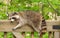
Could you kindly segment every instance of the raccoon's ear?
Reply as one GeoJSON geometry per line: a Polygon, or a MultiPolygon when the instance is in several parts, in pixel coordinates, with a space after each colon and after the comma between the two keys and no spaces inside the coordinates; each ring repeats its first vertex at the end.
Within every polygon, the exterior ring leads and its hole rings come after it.
{"type": "Polygon", "coordinates": [[[9,13],[7,12],[6,13],[6,14],[9,18],[9,13]]]}
{"type": "Polygon", "coordinates": [[[18,14],[23,17],[23,14],[25,13],[21,12],[18,14]]]}
{"type": "Polygon", "coordinates": [[[16,14],[16,12],[13,13],[16,14]]]}
{"type": "Polygon", "coordinates": [[[17,13],[15,12],[14,12],[15,14],[17,13]]]}

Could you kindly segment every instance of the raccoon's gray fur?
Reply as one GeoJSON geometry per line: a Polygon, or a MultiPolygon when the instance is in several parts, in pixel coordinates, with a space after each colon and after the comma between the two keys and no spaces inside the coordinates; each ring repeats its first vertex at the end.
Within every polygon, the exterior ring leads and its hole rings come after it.
{"type": "Polygon", "coordinates": [[[29,24],[31,27],[33,27],[34,30],[38,32],[41,32],[41,34],[46,32],[43,32],[43,30],[46,30],[46,23],[44,17],[39,13],[34,11],[26,10],[27,11],[17,12],[17,13],[16,12],[9,15],[9,18],[11,20],[11,19],[14,19],[14,21],[20,20],[18,21],[20,23],[16,27],[13,28],[14,31],[16,28],[23,26],[26,23],[29,24]],[[19,18],[15,17],[15,15],[18,15],[19,16],[19,18]],[[21,25],[20,24],[21,24],[21,25]],[[20,25],[20,26],[19,26],[20,25]]]}

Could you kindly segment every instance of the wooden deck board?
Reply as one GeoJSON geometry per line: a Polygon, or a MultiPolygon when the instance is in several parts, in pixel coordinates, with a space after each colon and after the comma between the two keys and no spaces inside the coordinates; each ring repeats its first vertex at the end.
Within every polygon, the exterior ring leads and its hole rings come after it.
{"type": "MultiPolygon", "coordinates": [[[[0,31],[3,32],[12,32],[13,30],[11,29],[17,25],[17,23],[15,22],[12,23],[8,20],[0,20],[0,31]]],[[[24,31],[28,32],[32,32],[33,30],[34,29],[30,29],[32,28],[27,25],[26,25],[22,27],[15,30],[15,31],[20,32],[26,32],[24,31]]]]}
{"type": "MultiPolygon", "coordinates": [[[[13,30],[11,29],[17,25],[17,23],[15,22],[12,23],[8,20],[0,20],[0,31],[3,32],[12,32],[13,30]]],[[[48,20],[47,22],[46,20],[47,26],[47,32],[50,31],[60,31],[60,30],[54,29],[51,27],[54,25],[60,25],[60,21],[54,20],[56,21],[52,21],[48,20]]],[[[15,30],[15,31],[20,32],[33,32],[34,30],[30,27],[27,25],[23,26],[22,27],[15,30]]]]}

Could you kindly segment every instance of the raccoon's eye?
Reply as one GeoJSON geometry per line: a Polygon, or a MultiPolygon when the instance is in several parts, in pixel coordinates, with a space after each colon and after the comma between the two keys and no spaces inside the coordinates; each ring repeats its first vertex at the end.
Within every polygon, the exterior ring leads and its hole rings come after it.
{"type": "Polygon", "coordinates": [[[14,17],[12,17],[12,19],[17,19],[14,17]]]}

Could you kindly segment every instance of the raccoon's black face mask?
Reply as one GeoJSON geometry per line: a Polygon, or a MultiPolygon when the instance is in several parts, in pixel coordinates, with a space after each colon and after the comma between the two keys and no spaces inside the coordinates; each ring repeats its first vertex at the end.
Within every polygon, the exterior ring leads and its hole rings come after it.
{"type": "Polygon", "coordinates": [[[19,19],[19,15],[17,13],[13,13],[9,15],[9,20],[13,21],[17,21],[19,19]]]}

